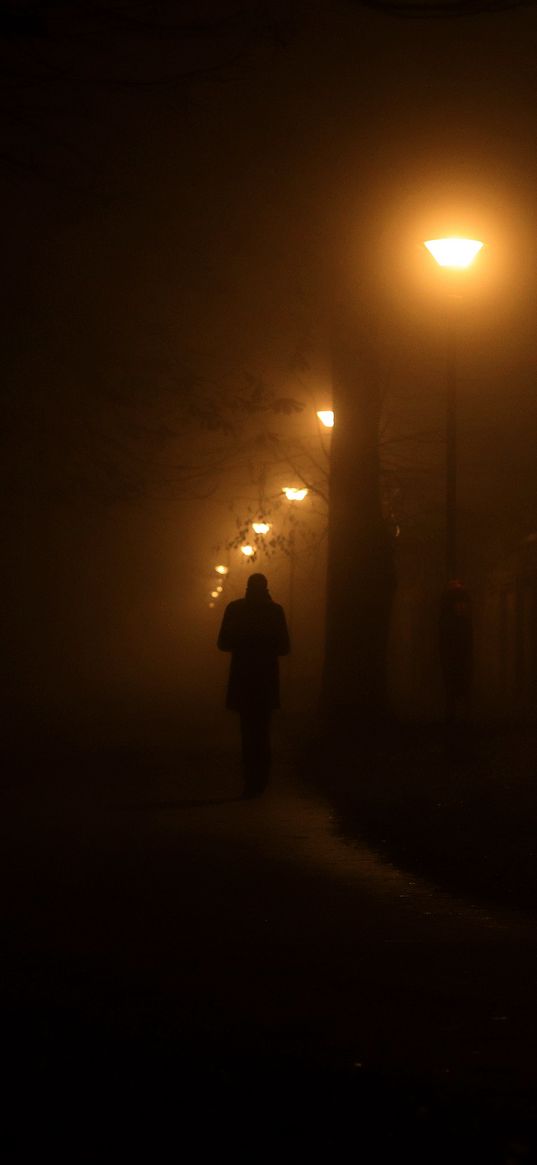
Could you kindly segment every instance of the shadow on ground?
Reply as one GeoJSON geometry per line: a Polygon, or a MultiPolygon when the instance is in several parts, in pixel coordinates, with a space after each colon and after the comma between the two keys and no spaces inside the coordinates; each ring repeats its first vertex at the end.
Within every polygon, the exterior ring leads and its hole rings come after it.
{"type": "MultiPolygon", "coordinates": [[[[307,1159],[341,1162],[353,1159],[379,1165],[405,1159],[408,1152],[416,1165],[466,1165],[514,1165],[531,1160],[536,1143],[534,1121],[527,1114],[528,1103],[501,1095],[492,1106],[490,1097],[466,1097],[444,1083],[391,1076],[389,1072],[362,1071],[362,1066],[282,1048],[276,1031],[271,1046],[240,1046],[240,1035],[231,1031],[228,1045],[215,1043],[208,1034],[175,1032],[161,1016],[160,1029],[148,1034],[137,1015],[134,1022],[81,1027],[66,1014],[47,1013],[46,1018],[30,1013],[26,1022],[37,1025],[42,1042],[42,1060],[29,1071],[23,1055],[12,1066],[11,1080],[22,1077],[26,1094],[32,1101],[32,1120],[23,1119],[15,1137],[5,1137],[6,1161],[27,1161],[27,1152],[37,1147],[54,1149],[56,1160],[124,1160],[127,1154],[146,1155],[151,1161],[205,1159],[207,1153],[228,1156],[241,1163],[295,1162],[307,1159]],[[80,1046],[87,1058],[82,1072],[79,1065],[80,1046]]],[[[19,1047],[25,1048],[24,1030],[18,1030],[19,1047]]]]}

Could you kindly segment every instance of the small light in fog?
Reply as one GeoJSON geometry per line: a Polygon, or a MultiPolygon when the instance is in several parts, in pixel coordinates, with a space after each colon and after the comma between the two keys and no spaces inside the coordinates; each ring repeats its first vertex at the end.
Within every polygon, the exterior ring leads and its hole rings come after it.
{"type": "Polygon", "coordinates": [[[211,602],[207,605],[209,605],[209,608],[214,608],[215,605],[214,602],[211,602]]]}
{"type": "Polygon", "coordinates": [[[270,531],[271,527],[271,523],[262,522],[258,521],[252,523],[252,527],[255,533],[261,535],[266,535],[270,531]]]}
{"type": "Polygon", "coordinates": [[[481,241],[463,238],[451,237],[426,241],[424,245],[434,257],[439,266],[463,269],[469,266],[477,254],[484,245],[481,241]]]}
{"type": "Polygon", "coordinates": [[[224,565],[220,564],[215,566],[215,570],[218,574],[223,575],[227,575],[228,571],[229,568],[224,565]]]}
{"type": "Polygon", "coordinates": [[[334,425],[334,414],[333,410],[318,410],[316,414],[319,419],[325,428],[332,428],[334,425]]]}
{"type": "Polygon", "coordinates": [[[241,553],[246,557],[251,557],[255,552],[254,548],[251,545],[248,544],[241,546],[241,553]]]}
{"type": "Polygon", "coordinates": [[[219,593],[218,590],[214,590],[210,592],[212,598],[217,598],[219,593]]]}
{"type": "Polygon", "coordinates": [[[304,499],[308,493],[308,488],[283,487],[282,491],[289,501],[300,501],[304,499]]]}
{"type": "Polygon", "coordinates": [[[223,590],[223,588],[220,584],[216,589],[216,593],[220,594],[223,590]]]}

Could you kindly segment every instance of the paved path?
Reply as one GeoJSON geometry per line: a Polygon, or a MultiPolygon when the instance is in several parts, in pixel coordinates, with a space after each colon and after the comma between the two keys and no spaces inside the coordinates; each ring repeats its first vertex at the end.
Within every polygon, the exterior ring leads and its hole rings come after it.
{"type": "Polygon", "coordinates": [[[537,965],[537,939],[532,918],[490,912],[450,896],[387,863],[366,846],[337,837],[328,803],[298,788],[281,765],[265,798],[254,802],[236,800],[236,777],[229,756],[207,754],[182,762],[155,762],[136,774],[66,773],[56,780],[52,797],[44,785],[4,794],[3,838],[5,931],[9,954],[4,970],[4,1001],[12,1022],[10,1052],[21,1089],[44,1076],[64,1089],[67,1063],[79,1074],[112,1065],[124,1080],[126,1067],[145,1080],[150,1059],[159,1080],[165,1059],[167,1082],[188,1054],[199,1079],[204,1054],[225,1077],[226,1059],[237,1095],[249,1077],[266,1064],[340,1073],[339,1079],[390,1080],[390,1096],[413,1081],[416,1107],[460,1101],[501,1108],[509,1125],[519,1112],[525,1129],[536,1083],[537,1009],[534,997],[537,965]]]}

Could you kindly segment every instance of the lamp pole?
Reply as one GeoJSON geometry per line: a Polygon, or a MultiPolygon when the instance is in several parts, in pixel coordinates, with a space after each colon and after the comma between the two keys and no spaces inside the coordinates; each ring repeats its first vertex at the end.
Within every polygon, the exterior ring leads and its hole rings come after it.
{"type": "MultiPolygon", "coordinates": [[[[288,620],[291,636],[293,633],[294,611],[295,583],[296,552],[295,541],[295,530],[293,526],[290,532],[289,537],[289,589],[288,612],[288,620]]],[[[307,487],[287,487],[282,487],[282,492],[290,503],[302,502],[309,492],[307,487]]],[[[292,658],[292,654],[289,659],[287,674],[289,680],[291,668],[290,662],[292,658]]]]}
{"type": "MultiPolygon", "coordinates": [[[[450,291],[447,308],[446,381],[446,566],[448,583],[457,577],[458,560],[457,547],[457,321],[460,295],[450,291]]],[[[426,241],[425,245],[439,266],[454,271],[461,271],[468,268],[484,244],[478,240],[454,237],[426,241]]]]}
{"type": "MultiPolygon", "coordinates": [[[[472,615],[469,595],[458,577],[457,507],[457,330],[460,296],[451,289],[447,305],[446,368],[446,586],[442,597],[440,611],[440,653],[445,687],[447,725],[453,727],[467,712],[471,688],[473,647],[472,642],[472,615]]],[[[439,265],[457,271],[467,268],[484,245],[481,241],[452,237],[427,241],[425,245],[439,265]]]]}
{"type": "Polygon", "coordinates": [[[457,578],[458,557],[457,552],[457,326],[458,298],[451,295],[448,307],[447,320],[446,355],[446,528],[446,573],[448,582],[457,578]]]}

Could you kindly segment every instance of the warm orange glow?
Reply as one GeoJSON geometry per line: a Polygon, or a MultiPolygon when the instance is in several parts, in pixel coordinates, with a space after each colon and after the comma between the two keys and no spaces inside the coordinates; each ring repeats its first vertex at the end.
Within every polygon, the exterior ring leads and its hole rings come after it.
{"type": "Polygon", "coordinates": [[[223,587],[220,585],[216,587],[216,592],[219,594],[223,591],[223,587]]]}
{"type": "Polygon", "coordinates": [[[284,487],[281,489],[289,501],[301,501],[308,495],[308,488],[284,487]]]}
{"type": "Polygon", "coordinates": [[[331,410],[318,410],[316,414],[319,419],[325,428],[332,428],[334,425],[334,412],[331,410]]]}
{"type": "Polygon", "coordinates": [[[438,264],[442,267],[463,269],[469,266],[475,257],[484,245],[481,241],[466,238],[451,237],[426,241],[424,244],[438,264]]]}
{"type": "Polygon", "coordinates": [[[228,571],[228,567],[224,565],[220,564],[215,566],[215,571],[219,574],[223,576],[223,575],[227,575],[228,571]]]}
{"type": "Polygon", "coordinates": [[[211,596],[211,598],[217,598],[219,593],[217,590],[214,590],[210,592],[211,596]]]}
{"type": "Polygon", "coordinates": [[[246,557],[251,557],[255,552],[254,548],[250,544],[246,544],[240,547],[241,553],[246,557]]]}
{"type": "Polygon", "coordinates": [[[259,535],[265,535],[269,532],[271,528],[271,524],[269,523],[259,521],[252,523],[252,527],[255,533],[259,535]]]}
{"type": "Polygon", "coordinates": [[[208,604],[209,608],[214,608],[215,605],[214,602],[211,602],[208,604]]]}

